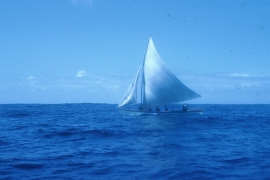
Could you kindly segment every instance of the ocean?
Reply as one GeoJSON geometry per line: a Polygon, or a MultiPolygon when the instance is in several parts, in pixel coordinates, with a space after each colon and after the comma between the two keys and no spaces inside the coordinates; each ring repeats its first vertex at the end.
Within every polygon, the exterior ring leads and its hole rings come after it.
{"type": "Polygon", "coordinates": [[[107,104],[58,104],[54,105],[36,104],[12,104],[8,105],[0,105],[0,179],[66,179],[170,179],[270,179],[270,105],[188,105],[192,107],[201,107],[205,108],[204,114],[140,116],[123,116],[117,110],[117,105],[107,104]]]}

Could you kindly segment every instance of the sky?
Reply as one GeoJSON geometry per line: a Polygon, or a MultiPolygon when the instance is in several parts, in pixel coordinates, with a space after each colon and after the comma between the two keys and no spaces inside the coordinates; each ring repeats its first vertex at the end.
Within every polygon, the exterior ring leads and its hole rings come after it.
{"type": "Polygon", "coordinates": [[[0,6],[0,104],[25,103],[111,103],[115,104],[119,103],[136,74],[138,69],[144,58],[150,35],[160,56],[169,69],[187,86],[203,97],[190,101],[186,103],[212,104],[270,104],[270,1],[264,0],[191,0],[146,0],[105,1],[99,0],[23,0],[2,0],[0,6]]]}

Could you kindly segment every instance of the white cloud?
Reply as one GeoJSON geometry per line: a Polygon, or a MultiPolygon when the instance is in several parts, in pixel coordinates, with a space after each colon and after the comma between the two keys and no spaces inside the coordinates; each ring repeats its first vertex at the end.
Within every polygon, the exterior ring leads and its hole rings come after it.
{"type": "Polygon", "coordinates": [[[194,100],[194,102],[199,103],[245,103],[249,104],[254,103],[269,103],[270,85],[270,79],[268,75],[260,76],[252,74],[238,73],[232,73],[224,74],[220,73],[214,74],[207,74],[201,73],[203,74],[189,74],[185,76],[180,77],[180,80],[186,85],[196,92],[200,94],[202,97],[194,100]]]}
{"type": "Polygon", "coordinates": [[[30,76],[26,79],[31,80],[36,78],[34,76],[30,76]]]}
{"type": "Polygon", "coordinates": [[[233,73],[231,74],[230,75],[230,76],[237,77],[249,77],[249,74],[241,73],[233,73]]]}
{"type": "Polygon", "coordinates": [[[85,76],[86,75],[86,71],[79,71],[76,76],[77,77],[79,77],[80,78],[85,76]]]}
{"type": "MultiPolygon", "coordinates": [[[[29,93],[29,97],[26,101],[49,103],[76,102],[95,102],[118,103],[122,98],[132,81],[133,75],[129,76],[115,75],[99,75],[86,73],[83,69],[77,72],[77,73],[67,77],[63,75],[62,77],[55,76],[51,77],[35,77],[31,75],[27,76],[19,82],[13,82],[6,86],[5,93],[12,89],[18,94],[23,90],[25,94],[29,93]],[[77,77],[84,77],[82,78],[75,78],[77,77]]],[[[236,76],[231,76],[232,73],[186,73],[184,74],[179,74],[179,79],[187,86],[202,96],[203,97],[186,102],[189,103],[208,103],[212,104],[219,103],[270,103],[270,75],[266,74],[262,75],[255,75],[250,73],[248,77],[236,76]]]]}

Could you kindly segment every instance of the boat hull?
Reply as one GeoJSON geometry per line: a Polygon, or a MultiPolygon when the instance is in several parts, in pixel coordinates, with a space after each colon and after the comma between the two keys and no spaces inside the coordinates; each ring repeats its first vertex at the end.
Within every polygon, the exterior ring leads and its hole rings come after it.
{"type": "Polygon", "coordinates": [[[127,109],[118,108],[119,112],[124,115],[167,115],[184,114],[188,114],[192,113],[203,114],[201,113],[205,110],[202,108],[195,109],[179,110],[162,111],[145,111],[141,110],[127,109]]]}

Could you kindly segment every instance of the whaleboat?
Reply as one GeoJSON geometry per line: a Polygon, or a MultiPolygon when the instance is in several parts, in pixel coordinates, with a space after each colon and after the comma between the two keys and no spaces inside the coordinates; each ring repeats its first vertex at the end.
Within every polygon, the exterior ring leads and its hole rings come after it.
{"type": "Polygon", "coordinates": [[[186,104],[183,105],[183,108],[179,109],[175,109],[170,105],[177,103],[185,102],[189,100],[201,97],[201,96],[189,88],[185,85],[167,68],[162,60],[159,55],[154,45],[152,38],[150,36],[145,57],[135,77],[121,101],[118,106],[118,110],[123,114],[128,115],[144,115],[155,114],[153,115],[162,114],[177,114],[198,113],[202,114],[204,108],[187,108],[186,104]]]}

